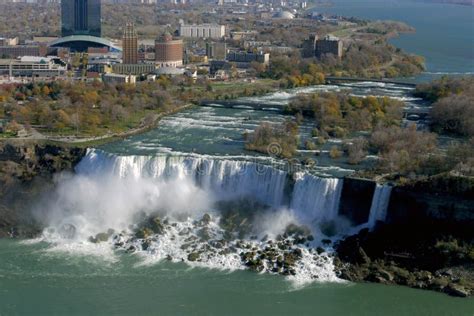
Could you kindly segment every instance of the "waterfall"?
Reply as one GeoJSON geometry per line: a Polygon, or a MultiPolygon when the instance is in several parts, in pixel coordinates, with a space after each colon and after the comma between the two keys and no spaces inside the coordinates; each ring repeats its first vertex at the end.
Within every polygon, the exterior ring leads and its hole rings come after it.
{"type": "Polygon", "coordinates": [[[277,208],[283,204],[287,172],[269,166],[265,166],[252,162],[210,158],[203,156],[118,156],[94,149],[89,149],[87,154],[75,169],[78,174],[112,174],[121,178],[132,177],[137,179],[142,178],[147,178],[165,180],[188,179],[205,190],[209,190],[221,198],[235,198],[251,196],[260,202],[277,208]]]}
{"type": "Polygon", "coordinates": [[[335,178],[323,178],[302,172],[295,174],[295,182],[291,193],[286,192],[288,173],[273,167],[247,161],[230,160],[197,155],[187,156],[164,155],[154,156],[119,156],[95,149],[89,149],[87,154],[75,169],[78,174],[113,175],[121,178],[148,179],[157,179],[165,181],[182,180],[188,180],[204,190],[213,194],[221,199],[229,199],[245,197],[251,197],[260,202],[275,208],[289,207],[301,222],[310,223],[321,220],[328,221],[336,219],[338,215],[339,204],[342,188],[343,180],[335,178]],[[284,205],[289,201],[289,205],[284,205]]]}
{"type": "Polygon", "coordinates": [[[290,208],[294,210],[299,217],[307,221],[322,220],[332,220],[336,218],[338,214],[339,204],[342,188],[343,180],[335,178],[322,178],[303,173],[296,173],[296,179],[291,201],[290,208]]]}
{"type": "Polygon", "coordinates": [[[374,228],[377,221],[385,221],[387,215],[387,211],[389,203],[392,187],[388,185],[383,185],[377,184],[373,196],[372,203],[369,215],[368,226],[371,230],[374,228]]]}

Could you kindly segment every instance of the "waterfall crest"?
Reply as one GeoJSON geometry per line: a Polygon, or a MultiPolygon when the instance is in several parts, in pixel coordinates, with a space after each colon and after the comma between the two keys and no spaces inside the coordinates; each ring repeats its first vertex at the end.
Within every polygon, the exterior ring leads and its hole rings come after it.
{"type": "Polygon", "coordinates": [[[76,168],[77,173],[83,175],[91,175],[104,174],[117,176],[121,178],[146,179],[156,179],[168,181],[177,180],[189,180],[204,190],[211,192],[220,198],[227,199],[250,196],[260,202],[275,208],[288,207],[294,211],[296,216],[307,223],[322,220],[332,220],[337,218],[343,180],[335,178],[322,178],[302,172],[295,174],[295,181],[291,192],[285,192],[288,182],[288,173],[277,168],[247,161],[229,160],[203,156],[175,156],[171,155],[153,156],[121,156],[112,154],[96,149],[89,149],[86,155],[76,168]]]}
{"type": "Polygon", "coordinates": [[[297,173],[291,201],[290,208],[296,211],[298,216],[299,217],[307,221],[324,220],[333,220],[337,217],[338,213],[343,180],[335,178],[322,178],[304,173],[297,173]]]}
{"type": "Polygon", "coordinates": [[[218,159],[214,159],[202,156],[118,156],[95,149],[89,149],[87,154],[75,169],[78,174],[111,174],[123,178],[131,177],[136,179],[147,178],[169,181],[180,179],[190,180],[204,190],[208,190],[223,198],[237,198],[250,196],[262,203],[275,207],[279,207],[283,204],[285,187],[287,179],[287,172],[268,166],[261,165],[253,162],[218,159]]]}

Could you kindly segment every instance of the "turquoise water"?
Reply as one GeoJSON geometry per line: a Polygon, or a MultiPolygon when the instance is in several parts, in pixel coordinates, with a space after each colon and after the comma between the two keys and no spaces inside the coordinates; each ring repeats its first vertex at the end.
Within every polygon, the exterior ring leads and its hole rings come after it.
{"type": "Polygon", "coordinates": [[[257,274],[245,271],[229,272],[197,268],[191,269],[183,264],[173,264],[164,262],[149,266],[137,266],[139,260],[131,255],[117,254],[116,258],[88,256],[51,251],[46,244],[23,244],[16,241],[0,240],[0,315],[103,315],[107,314],[122,315],[420,315],[441,315],[466,316],[474,314],[474,300],[452,298],[441,294],[399,287],[365,284],[314,284],[298,289],[281,277],[257,274]]]}
{"type": "MultiPolygon", "coordinates": [[[[268,156],[245,150],[244,145],[244,133],[251,132],[263,122],[280,123],[289,117],[275,111],[262,111],[249,109],[244,106],[234,109],[219,107],[217,103],[215,107],[196,107],[167,117],[162,120],[157,128],[145,133],[127,138],[127,139],[101,146],[101,149],[111,153],[122,155],[185,155],[189,153],[224,158],[268,162],[268,156]]],[[[344,91],[360,96],[374,95],[396,98],[405,102],[407,111],[414,111],[423,112],[428,109],[427,105],[421,100],[410,95],[414,88],[392,84],[364,82],[352,84],[315,86],[281,91],[258,97],[243,98],[245,102],[253,102],[272,105],[284,105],[289,103],[290,99],[301,93],[307,93],[321,91],[344,91]]],[[[317,160],[316,171],[321,175],[331,175],[341,177],[354,172],[359,166],[355,166],[342,159],[338,160],[336,166],[334,160],[330,158],[328,153],[332,146],[341,144],[339,140],[335,139],[329,141],[321,148],[322,152],[315,158],[315,151],[306,151],[304,145],[306,140],[312,140],[311,132],[314,127],[311,120],[304,120],[300,128],[300,149],[302,155],[317,160]]],[[[369,159],[364,166],[374,162],[369,159]]]]}
{"type": "Polygon", "coordinates": [[[474,6],[468,6],[434,3],[426,1],[402,0],[332,0],[333,6],[328,8],[317,8],[316,11],[324,12],[346,16],[352,16],[375,20],[394,20],[404,22],[416,28],[416,34],[405,34],[391,41],[392,43],[408,52],[423,55],[426,59],[427,72],[416,79],[421,80],[426,80],[445,74],[474,74],[474,6]]]}

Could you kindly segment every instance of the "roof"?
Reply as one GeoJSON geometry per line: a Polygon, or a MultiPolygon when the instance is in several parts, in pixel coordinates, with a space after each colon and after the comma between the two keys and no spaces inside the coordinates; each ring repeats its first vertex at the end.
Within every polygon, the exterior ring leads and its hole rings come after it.
{"type": "Polygon", "coordinates": [[[339,38],[333,35],[329,34],[325,36],[324,39],[324,40],[331,41],[339,41],[339,38]]]}
{"type": "Polygon", "coordinates": [[[286,19],[294,19],[295,15],[290,12],[286,11],[279,11],[281,12],[277,12],[274,16],[275,18],[286,19]]]}
{"type": "Polygon", "coordinates": [[[72,35],[70,36],[62,37],[50,43],[50,46],[54,47],[58,47],[67,46],[72,44],[76,42],[88,42],[100,46],[107,46],[110,50],[115,51],[121,51],[121,48],[117,47],[113,42],[104,38],[87,35],[72,35]]]}
{"type": "Polygon", "coordinates": [[[52,59],[48,57],[32,56],[22,56],[20,59],[21,62],[30,63],[49,63],[51,60],[52,59]]]}
{"type": "Polygon", "coordinates": [[[16,59],[0,59],[0,65],[19,64],[25,63],[26,64],[47,64],[51,62],[51,58],[47,57],[26,56],[16,59]]]}
{"type": "Polygon", "coordinates": [[[180,75],[184,74],[185,70],[180,68],[170,67],[160,67],[154,72],[158,75],[180,75]]]}

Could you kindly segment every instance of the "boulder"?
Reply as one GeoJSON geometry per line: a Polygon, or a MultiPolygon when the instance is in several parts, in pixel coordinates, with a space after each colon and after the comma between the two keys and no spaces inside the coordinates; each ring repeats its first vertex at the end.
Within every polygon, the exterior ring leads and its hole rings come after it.
{"type": "Polygon", "coordinates": [[[200,221],[201,224],[204,225],[208,225],[211,221],[212,219],[210,215],[206,213],[206,215],[205,213],[200,221]]]}
{"type": "Polygon", "coordinates": [[[199,260],[200,258],[200,254],[196,252],[193,252],[189,254],[188,257],[188,261],[194,262],[195,261],[199,260]]]}
{"type": "Polygon", "coordinates": [[[140,229],[135,233],[135,237],[141,239],[147,238],[153,235],[155,233],[149,228],[145,227],[140,229]]]}
{"type": "Polygon", "coordinates": [[[151,219],[150,218],[148,225],[149,229],[153,231],[153,233],[158,234],[163,234],[165,230],[165,228],[163,224],[160,219],[161,218],[156,217],[151,219]]]}
{"type": "Polygon", "coordinates": [[[392,274],[385,270],[380,269],[378,272],[381,277],[386,280],[392,282],[394,280],[394,276],[392,274]]]}
{"type": "Polygon", "coordinates": [[[462,286],[458,284],[454,284],[452,283],[445,287],[444,289],[446,293],[453,296],[462,297],[467,297],[470,295],[470,291],[466,289],[462,286]]]}

